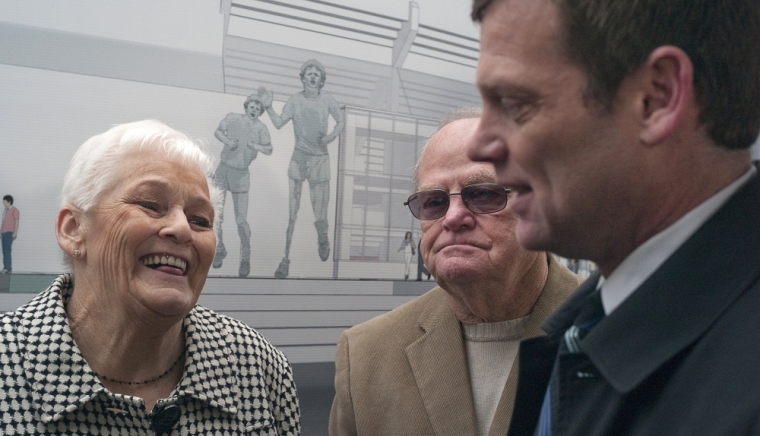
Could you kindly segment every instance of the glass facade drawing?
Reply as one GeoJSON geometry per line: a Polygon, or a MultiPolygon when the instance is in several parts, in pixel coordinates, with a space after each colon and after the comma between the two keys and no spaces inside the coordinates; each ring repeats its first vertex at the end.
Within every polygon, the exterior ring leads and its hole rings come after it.
{"type": "Polygon", "coordinates": [[[427,140],[436,131],[438,120],[352,107],[345,107],[346,127],[340,138],[337,192],[335,274],[340,262],[397,262],[396,252],[406,231],[412,231],[416,242],[419,224],[403,203],[411,192],[411,177],[420,152],[427,140]]]}

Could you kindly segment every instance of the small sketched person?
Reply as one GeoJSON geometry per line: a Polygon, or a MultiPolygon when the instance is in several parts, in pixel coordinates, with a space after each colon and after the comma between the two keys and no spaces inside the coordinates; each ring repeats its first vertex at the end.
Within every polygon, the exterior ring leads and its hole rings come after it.
{"type": "Polygon", "coordinates": [[[422,255],[421,249],[421,245],[422,241],[421,232],[418,232],[417,255],[418,261],[417,276],[416,281],[422,281],[422,276],[424,273],[427,277],[427,280],[430,280],[431,275],[424,262],[424,259],[422,255]]]}
{"type": "Polygon", "coordinates": [[[13,242],[17,237],[20,219],[20,213],[18,209],[13,206],[14,200],[11,195],[5,195],[3,198],[4,211],[0,231],[2,238],[3,268],[0,273],[10,273],[12,270],[12,256],[11,251],[13,242]]]}
{"type": "Polygon", "coordinates": [[[405,269],[405,280],[408,280],[412,259],[416,252],[414,245],[414,242],[411,231],[407,231],[401,245],[397,251],[398,252],[404,251],[405,269]]]}
{"type": "Polygon", "coordinates": [[[273,92],[269,92],[263,87],[259,88],[259,95],[274,126],[279,129],[292,120],[295,139],[295,144],[288,170],[289,184],[289,218],[286,236],[285,255],[275,273],[275,278],[284,278],[288,276],[290,263],[289,256],[293,233],[300,205],[303,182],[308,181],[318,240],[318,253],[321,260],[325,261],[329,258],[330,248],[328,233],[327,211],[329,200],[330,165],[327,145],[337,138],[345,126],[344,114],[335,98],[322,90],[326,80],[326,70],[320,62],[312,59],[305,62],[300,69],[300,76],[304,90],[291,96],[285,104],[279,116],[272,107],[273,92]],[[328,121],[330,116],[335,120],[335,128],[328,134],[328,121]]]}
{"type": "Polygon", "coordinates": [[[271,155],[273,150],[268,129],[258,118],[264,111],[263,105],[257,94],[251,94],[244,103],[245,114],[229,113],[221,122],[213,135],[224,144],[221,154],[221,159],[214,176],[215,182],[223,191],[221,199],[222,203],[218,220],[217,235],[218,240],[213,264],[213,268],[220,268],[227,253],[223,240],[223,232],[222,228],[224,203],[228,191],[231,195],[233,202],[236,223],[240,240],[240,256],[239,277],[247,277],[250,271],[250,262],[251,248],[250,244],[251,232],[247,219],[249,200],[250,177],[249,166],[260,152],[265,155],[271,155]]]}

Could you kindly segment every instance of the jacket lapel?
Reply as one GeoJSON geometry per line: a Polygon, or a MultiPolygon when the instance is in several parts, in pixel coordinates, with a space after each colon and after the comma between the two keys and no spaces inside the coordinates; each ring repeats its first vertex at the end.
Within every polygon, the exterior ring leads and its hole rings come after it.
{"type": "Polygon", "coordinates": [[[448,306],[445,291],[440,290],[439,296],[431,301],[418,318],[418,324],[426,333],[406,348],[406,354],[431,424],[436,435],[477,435],[477,428],[464,344],[460,324],[448,306]]]}
{"type": "Polygon", "coordinates": [[[617,309],[597,325],[582,342],[581,346],[612,386],[622,393],[629,392],[670,359],[701,336],[760,276],[760,265],[747,259],[760,259],[760,200],[760,181],[756,175],[744,186],[617,309]]]}

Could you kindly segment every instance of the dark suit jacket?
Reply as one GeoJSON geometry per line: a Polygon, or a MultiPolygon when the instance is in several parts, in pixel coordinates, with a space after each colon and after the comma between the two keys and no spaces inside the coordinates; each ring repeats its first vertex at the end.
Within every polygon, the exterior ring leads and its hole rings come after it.
{"type": "MultiPolygon", "coordinates": [[[[562,361],[560,403],[556,435],[760,435],[760,179],[756,175],[746,184],[619,307],[597,325],[580,343],[585,354],[570,355],[562,361]]],[[[515,409],[509,436],[533,435],[560,338],[573,321],[583,297],[594,290],[599,276],[589,278],[543,326],[549,335],[523,342],[520,353],[520,375],[515,409]]]]}
{"type": "MultiPolygon", "coordinates": [[[[343,332],[337,347],[335,385],[336,391],[329,423],[329,433],[333,436],[361,435],[414,436],[441,435],[471,436],[478,433],[461,324],[450,309],[444,289],[437,287],[423,295],[391,311],[343,332]]],[[[547,281],[526,325],[524,338],[542,335],[541,324],[578,285],[579,277],[560,264],[550,255],[547,281]]],[[[508,378],[490,430],[490,435],[505,435],[509,424],[518,374],[516,361],[508,378]]]]}

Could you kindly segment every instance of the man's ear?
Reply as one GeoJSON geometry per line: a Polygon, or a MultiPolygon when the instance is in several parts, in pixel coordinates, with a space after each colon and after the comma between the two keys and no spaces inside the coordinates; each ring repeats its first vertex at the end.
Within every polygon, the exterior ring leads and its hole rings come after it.
{"type": "Polygon", "coordinates": [[[687,110],[693,102],[693,65],[687,54],[680,48],[673,46],[661,46],[654,50],[638,71],[642,92],[639,110],[643,128],[640,134],[640,138],[645,144],[652,145],[659,144],[670,136],[681,121],[687,110]]]}
{"type": "Polygon", "coordinates": [[[83,214],[80,210],[71,206],[63,206],[59,211],[56,222],[56,235],[59,246],[72,258],[79,258],[83,257],[85,251],[84,244],[84,229],[82,221],[83,214]],[[75,255],[76,251],[80,255],[75,255]]]}

